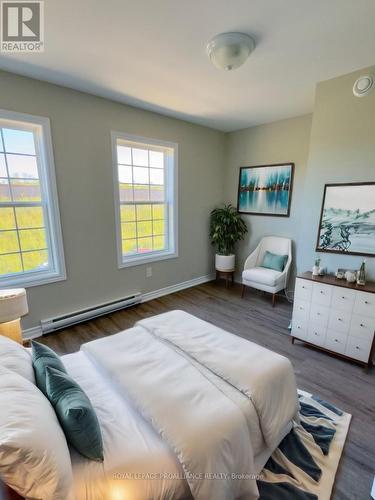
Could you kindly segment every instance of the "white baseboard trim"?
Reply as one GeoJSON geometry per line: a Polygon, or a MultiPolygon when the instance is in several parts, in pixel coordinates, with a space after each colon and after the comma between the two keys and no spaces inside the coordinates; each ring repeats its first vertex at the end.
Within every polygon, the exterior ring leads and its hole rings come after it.
{"type": "Polygon", "coordinates": [[[41,326],[37,326],[23,330],[22,335],[24,340],[31,340],[39,337],[42,335],[42,331],[41,326]]]}
{"type": "Polygon", "coordinates": [[[141,303],[145,302],[167,295],[195,286],[211,281],[215,279],[215,273],[202,276],[180,283],[173,285],[168,286],[161,289],[146,293],[142,294],[141,303]]]}
{"type": "MultiPolygon", "coordinates": [[[[206,275],[186,281],[172,285],[153,291],[142,294],[141,303],[147,302],[154,299],[167,295],[192,287],[211,281],[215,279],[215,273],[206,275]]],[[[41,326],[37,326],[23,330],[23,340],[29,340],[37,338],[42,335],[42,331],[41,326]]]]}

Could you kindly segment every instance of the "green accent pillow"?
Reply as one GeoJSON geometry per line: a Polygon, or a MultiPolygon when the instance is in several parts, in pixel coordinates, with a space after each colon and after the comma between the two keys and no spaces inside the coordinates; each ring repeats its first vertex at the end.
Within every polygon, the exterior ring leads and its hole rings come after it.
{"type": "Polygon", "coordinates": [[[51,349],[49,347],[35,341],[32,341],[32,355],[33,365],[37,387],[47,396],[46,383],[46,368],[51,367],[66,373],[65,368],[58,355],[51,349]]]}
{"type": "Polygon", "coordinates": [[[103,445],[101,432],[98,420],[90,401],[85,393],[79,385],[67,374],[53,368],[47,366],[46,373],[47,377],[46,382],[47,392],[47,396],[54,408],[68,442],[82,455],[92,460],[103,461],[103,445]]]}
{"type": "Polygon", "coordinates": [[[266,251],[263,258],[263,263],[262,261],[261,267],[271,269],[282,272],[283,271],[285,266],[288,259],[288,255],[280,255],[274,254],[268,251],[266,251]]]}

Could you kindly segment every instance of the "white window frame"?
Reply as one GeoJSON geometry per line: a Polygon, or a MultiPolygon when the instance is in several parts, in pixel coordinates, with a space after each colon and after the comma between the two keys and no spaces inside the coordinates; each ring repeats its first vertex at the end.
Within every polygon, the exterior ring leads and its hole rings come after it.
{"type": "Polygon", "coordinates": [[[49,118],[0,109],[0,127],[9,126],[21,130],[32,131],[34,136],[43,212],[45,219],[45,224],[49,256],[51,263],[50,269],[43,271],[25,271],[21,273],[0,276],[0,287],[8,287],[12,286],[31,287],[64,280],[66,279],[66,273],[62,235],[56,181],[50,122],[49,118]]]}
{"type": "Polygon", "coordinates": [[[178,144],[176,143],[115,131],[111,131],[113,171],[115,209],[116,237],[118,268],[130,267],[139,265],[178,257],[178,144]],[[165,174],[165,184],[166,202],[168,206],[168,239],[169,245],[168,249],[160,251],[155,251],[144,254],[124,256],[122,252],[121,224],[120,209],[120,199],[118,173],[117,144],[118,139],[145,146],[152,146],[168,148],[172,150],[172,154],[168,155],[165,174]]]}

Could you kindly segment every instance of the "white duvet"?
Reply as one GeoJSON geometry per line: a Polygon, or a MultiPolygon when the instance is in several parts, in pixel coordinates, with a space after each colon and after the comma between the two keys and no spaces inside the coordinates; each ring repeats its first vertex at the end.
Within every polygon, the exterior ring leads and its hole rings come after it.
{"type": "MultiPolygon", "coordinates": [[[[166,447],[174,453],[184,477],[194,498],[200,500],[252,499],[257,497],[256,480],[250,475],[256,473],[254,458],[263,439],[269,450],[277,446],[281,434],[297,411],[297,393],[292,367],[285,358],[221,330],[179,310],[142,321],[133,329],[86,344],[81,349],[110,381],[121,398],[127,398],[163,440],[166,447]],[[259,429],[255,439],[253,428],[259,429]]],[[[174,498],[179,498],[186,493],[182,490],[174,498]]],[[[123,494],[120,499],[127,500],[123,494]]]]}

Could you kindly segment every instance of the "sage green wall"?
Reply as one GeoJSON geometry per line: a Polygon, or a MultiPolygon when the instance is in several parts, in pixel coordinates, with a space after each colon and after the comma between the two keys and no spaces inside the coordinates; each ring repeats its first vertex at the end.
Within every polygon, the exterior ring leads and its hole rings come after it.
{"type": "Polygon", "coordinates": [[[147,292],[209,274],[213,271],[212,251],[208,236],[208,213],[223,198],[224,138],[223,133],[58,86],[0,71],[0,108],[49,117],[51,121],[52,134],[67,273],[67,281],[28,288],[30,314],[23,319],[24,328],[36,326],[41,319],[121,297],[135,291],[147,292]],[[153,277],[146,279],[144,265],[118,270],[117,265],[110,130],[120,131],[179,143],[179,258],[152,263],[153,277]]]}
{"type": "MultiPolygon", "coordinates": [[[[300,207],[304,214],[298,242],[298,270],[305,270],[311,268],[315,255],[315,248],[323,193],[324,183],[337,183],[375,181],[375,92],[361,98],[355,97],[352,92],[353,83],[362,74],[375,73],[375,67],[371,67],[317,84],[316,99],[313,117],[309,154],[308,167],[306,174],[303,203],[300,207]]],[[[320,253],[322,260],[321,265],[326,266],[329,271],[335,271],[338,267],[358,269],[362,258],[358,256],[354,256],[320,253]]],[[[367,258],[367,273],[369,278],[375,279],[375,257],[367,258]]]]}
{"type": "MultiPolygon", "coordinates": [[[[292,197],[290,217],[279,217],[244,215],[249,231],[244,241],[239,243],[237,247],[237,259],[238,279],[246,258],[257,245],[263,236],[272,235],[277,235],[291,238],[295,244],[298,238],[300,219],[303,214],[301,210],[303,203],[303,188],[307,163],[312,115],[307,115],[301,117],[279,121],[270,124],[254,127],[231,133],[227,135],[226,152],[227,171],[226,176],[226,189],[225,193],[226,199],[236,204],[239,170],[240,166],[245,166],[292,162],[295,162],[294,183],[292,197]]],[[[300,251],[294,243],[294,253],[300,251]]]]}
{"type": "MultiPolygon", "coordinates": [[[[244,216],[250,230],[246,240],[238,245],[238,270],[242,267],[244,260],[263,236],[272,234],[289,237],[295,242],[295,261],[299,272],[311,268],[315,253],[315,245],[324,183],[340,182],[375,181],[375,92],[361,99],[354,97],[351,89],[356,78],[363,73],[375,71],[374,67],[317,84],[314,114],[298,117],[227,134],[58,86],[0,71],[0,108],[49,117],[51,124],[67,273],[67,281],[28,288],[30,312],[23,322],[25,328],[36,326],[41,319],[120,297],[135,291],[148,292],[212,273],[212,249],[208,237],[208,215],[210,210],[222,201],[236,202],[239,166],[287,162],[295,162],[294,185],[290,218],[244,216]],[[117,269],[110,130],[115,130],[179,143],[179,258],[152,263],[153,277],[145,279],[145,265],[117,269]]],[[[322,263],[332,272],[338,267],[358,268],[360,257],[322,254],[322,263]]],[[[367,260],[368,277],[375,279],[375,258],[367,260]]]]}
{"type": "MultiPolygon", "coordinates": [[[[290,218],[284,218],[260,216],[244,216],[250,231],[245,241],[240,243],[237,250],[239,275],[244,259],[258,243],[263,236],[272,234],[292,238],[295,244],[295,265],[299,273],[311,269],[316,255],[315,249],[324,185],[328,183],[337,183],[375,181],[375,92],[363,98],[355,98],[351,90],[355,81],[361,74],[375,73],[375,67],[371,67],[317,84],[314,111],[312,115],[278,122],[234,132],[227,135],[226,154],[227,172],[226,177],[225,198],[235,204],[237,194],[238,172],[240,166],[265,164],[294,161],[296,166],[290,218]]],[[[358,269],[362,257],[323,253],[319,253],[324,267],[333,273],[338,267],[358,269]]],[[[367,274],[369,279],[375,279],[375,258],[367,258],[367,274]]],[[[293,275],[288,286],[294,288],[293,275]]]]}

